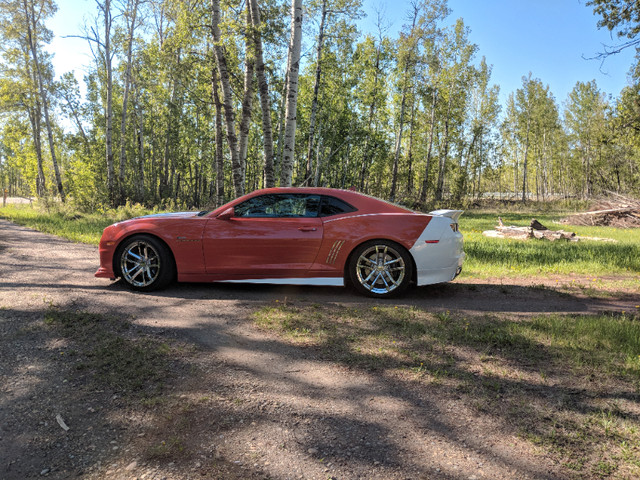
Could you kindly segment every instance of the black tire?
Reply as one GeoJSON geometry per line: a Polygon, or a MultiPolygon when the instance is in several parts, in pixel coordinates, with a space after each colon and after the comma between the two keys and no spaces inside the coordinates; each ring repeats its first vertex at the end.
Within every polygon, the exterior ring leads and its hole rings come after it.
{"type": "Polygon", "coordinates": [[[114,261],[114,268],[130,289],[147,292],[164,288],[175,279],[175,264],[171,253],[164,243],[149,235],[134,235],[123,242],[118,249],[114,261]]]}
{"type": "Polygon", "coordinates": [[[352,253],[349,260],[347,275],[348,279],[352,285],[359,293],[376,298],[391,298],[405,291],[408,287],[411,281],[413,273],[413,262],[407,250],[397,243],[387,240],[372,240],[364,243],[356,248],[352,253]]]}

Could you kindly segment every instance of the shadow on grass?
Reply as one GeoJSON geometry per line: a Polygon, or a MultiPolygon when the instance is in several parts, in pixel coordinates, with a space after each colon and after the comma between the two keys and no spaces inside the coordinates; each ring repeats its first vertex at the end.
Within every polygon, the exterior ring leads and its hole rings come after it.
{"type": "Polygon", "coordinates": [[[414,391],[416,403],[423,388],[436,389],[440,394],[460,398],[464,404],[497,421],[506,430],[542,448],[564,467],[566,473],[574,472],[584,478],[599,478],[618,470],[622,476],[640,474],[640,453],[631,446],[640,443],[640,330],[639,316],[616,314],[592,316],[545,316],[516,321],[488,316],[465,317],[447,312],[432,314],[420,309],[376,306],[359,308],[331,305],[294,306],[265,307],[254,315],[256,323],[263,328],[273,330],[301,348],[320,352],[324,359],[378,375],[389,376],[405,390],[408,399],[414,391]]]}
{"type": "MultiPolygon", "coordinates": [[[[40,311],[24,311],[4,308],[0,310],[1,351],[0,356],[0,450],[2,458],[0,478],[8,480],[45,476],[49,478],[79,478],[91,475],[95,478],[130,477],[135,472],[154,472],[175,459],[189,461],[193,454],[183,448],[184,441],[171,442],[171,438],[162,431],[163,440],[148,434],[154,430],[151,426],[168,415],[163,406],[178,378],[190,371],[184,345],[153,330],[136,327],[126,320],[68,309],[51,308],[40,311]]],[[[223,458],[212,458],[201,466],[208,478],[246,479],[246,472],[223,458]]],[[[217,411],[211,418],[224,418],[227,412],[217,411]]]]}

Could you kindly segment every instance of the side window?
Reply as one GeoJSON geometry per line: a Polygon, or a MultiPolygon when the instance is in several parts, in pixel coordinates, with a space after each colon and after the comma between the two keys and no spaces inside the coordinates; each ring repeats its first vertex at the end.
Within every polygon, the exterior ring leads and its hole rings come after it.
{"type": "Polygon", "coordinates": [[[335,215],[343,213],[347,213],[356,211],[357,209],[345,202],[334,197],[327,196],[323,196],[320,211],[320,216],[323,217],[335,215]]]}
{"type": "Polygon", "coordinates": [[[309,217],[317,217],[320,203],[320,195],[292,194],[269,194],[252,198],[236,206],[235,209],[235,217],[254,218],[286,218],[309,217]]]}
{"type": "Polygon", "coordinates": [[[269,217],[273,216],[273,206],[276,200],[276,195],[263,195],[252,198],[236,206],[234,209],[236,217],[269,217]]]}

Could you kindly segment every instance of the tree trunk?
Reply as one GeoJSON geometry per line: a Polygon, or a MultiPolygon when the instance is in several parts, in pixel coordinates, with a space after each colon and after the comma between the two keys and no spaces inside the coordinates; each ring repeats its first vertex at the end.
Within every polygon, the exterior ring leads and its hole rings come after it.
{"type": "Polygon", "coordinates": [[[419,199],[419,203],[424,205],[426,202],[428,187],[429,172],[430,168],[432,155],[435,124],[435,115],[437,99],[437,89],[434,87],[432,94],[431,116],[430,121],[430,128],[429,139],[425,171],[423,182],[419,199]]]}
{"type": "MultiPolygon", "coordinates": [[[[416,41],[407,54],[402,77],[402,93],[401,106],[398,130],[395,146],[394,159],[392,171],[392,183],[390,195],[390,201],[395,201],[397,186],[397,180],[399,159],[401,150],[402,138],[404,126],[404,120],[406,107],[407,95],[409,88],[409,79],[407,78],[413,58],[414,50],[416,47],[417,43],[416,41]]],[[[419,11],[416,3],[413,7],[414,9],[412,25],[408,41],[412,41],[419,11]]]]}
{"type": "Polygon", "coordinates": [[[115,178],[112,141],[113,133],[113,100],[112,59],[110,40],[110,35],[112,19],[111,12],[111,0],[104,0],[104,4],[102,7],[104,14],[105,31],[104,46],[105,68],[107,76],[106,94],[105,117],[106,124],[105,139],[107,171],[107,186],[110,205],[115,206],[115,178]]]}
{"type": "Polygon", "coordinates": [[[315,129],[316,118],[318,107],[319,86],[321,77],[321,60],[324,37],[325,20],[327,15],[326,0],[323,0],[322,5],[322,12],[317,41],[316,58],[316,70],[309,126],[309,136],[307,154],[307,165],[304,183],[309,182],[311,178],[313,165],[312,164],[315,129]]]}
{"type": "MultiPolygon", "coordinates": [[[[407,152],[408,163],[407,167],[408,171],[407,188],[407,193],[410,197],[413,192],[413,153],[414,133],[415,117],[416,111],[416,107],[415,96],[412,102],[411,109],[411,113],[409,139],[408,154],[407,152]]],[[[415,92],[415,84],[413,87],[415,92]]]]}
{"type": "Polygon", "coordinates": [[[32,127],[37,160],[37,168],[38,172],[36,182],[36,192],[38,196],[43,196],[46,191],[46,178],[44,173],[42,151],[40,136],[41,135],[40,118],[39,110],[40,110],[39,102],[37,102],[37,106],[35,112],[29,109],[29,115],[32,127]]]}
{"type": "Polygon", "coordinates": [[[139,153],[138,158],[139,169],[138,190],[139,194],[138,198],[141,203],[145,203],[145,167],[144,130],[144,119],[143,110],[141,105],[139,105],[138,112],[139,129],[138,134],[139,153]]]}
{"type": "Polygon", "coordinates": [[[212,70],[212,95],[215,111],[215,142],[216,144],[214,158],[215,156],[216,186],[216,206],[221,206],[224,202],[225,197],[224,192],[224,168],[223,143],[222,111],[223,107],[220,99],[217,74],[215,66],[212,70]]]}
{"type": "Polygon", "coordinates": [[[127,52],[126,68],[124,82],[124,89],[122,107],[120,137],[119,179],[119,203],[124,205],[125,199],[125,177],[126,155],[126,127],[128,100],[131,78],[132,51],[134,30],[136,26],[136,20],[139,0],[132,0],[128,3],[132,8],[130,24],[128,25],[127,52]]]}
{"type": "Polygon", "coordinates": [[[530,127],[531,119],[529,114],[527,121],[527,125],[525,146],[523,164],[523,172],[522,195],[522,202],[524,203],[526,202],[527,184],[528,154],[529,152],[529,139],[530,127]]]}
{"type": "Polygon", "coordinates": [[[271,109],[268,84],[266,79],[262,45],[260,12],[257,0],[249,0],[249,4],[253,29],[253,37],[256,61],[256,73],[260,97],[262,113],[264,160],[264,167],[265,187],[269,188],[275,186],[274,162],[273,135],[271,120],[271,109]]]}
{"type": "MultiPolygon", "coordinates": [[[[174,164],[171,160],[172,158],[172,146],[174,146],[177,135],[175,130],[178,117],[176,113],[176,102],[178,94],[178,82],[174,78],[173,83],[171,96],[169,100],[169,119],[165,137],[165,143],[163,152],[162,167],[160,183],[160,195],[161,199],[170,198],[172,194],[173,178],[171,174],[171,167],[170,162],[174,164]]],[[[178,64],[180,61],[180,53],[178,53],[178,64]]]]}
{"type": "Polygon", "coordinates": [[[23,4],[27,21],[27,38],[34,63],[36,77],[43,109],[47,134],[51,157],[54,169],[57,189],[63,204],[66,199],[55,151],[55,146],[53,138],[53,134],[48,107],[48,101],[42,73],[36,47],[34,36],[36,33],[36,14],[34,10],[34,6],[32,2],[28,4],[27,0],[23,0],[23,4]]]}
{"type": "Polygon", "coordinates": [[[225,120],[227,135],[227,140],[229,147],[231,158],[232,171],[235,195],[238,197],[244,195],[244,186],[243,169],[238,154],[238,142],[235,127],[235,114],[233,106],[233,97],[225,53],[221,37],[221,32],[219,27],[220,17],[220,0],[212,0],[212,30],[214,42],[214,49],[223,95],[223,104],[225,115],[225,120]]]}
{"type": "MultiPolygon", "coordinates": [[[[372,131],[373,121],[376,110],[375,96],[369,107],[368,128],[367,127],[368,134],[366,135],[365,144],[363,150],[363,158],[360,175],[360,191],[364,192],[365,186],[365,180],[368,166],[370,162],[369,158],[370,142],[372,131]]],[[[376,74],[374,78],[374,91],[376,90],[378,79],[378,70],[376,70],[376,74]]],[[[376,69],[378,68],[380,52],[378,48],[376,59],[376,69]]]]}
{"type": "Polygon", "coordinates": [[[397,185],[397,179],[399,158],[401,149],[402,136],[404,127],[404,120],[406,105],[406,89],[403,88],[400,114],[398,131],[396,139],[394,158],[392,173],[392,182],[390,194],[390,201],[395,201],[397,185]]]}
{"type": "Polygon", "coordinates": [[[253,81],[255,61],[251,47],[250,33],[252,21],[249,6],[247,6],[246,19],[247,36],[245,40],[245,63],[244,90],[242,106],[242,114],[239,129],[238,154],[238,161],[240,165],[243,188],[246,177],[246,161],[252,109],[253,91],[253,81]]]}
{"type": "Polygon", "coordinates": [[[444,128],[443,151],[440,156],[436,193],[436,200],[440,201],[443,199],[444,187],[444,177],[449,148],[449,128],[450,116],[453,93],[450,89],[449,95],[446,118],[445,117],[444,128]]]}
{"type": "Polygon", "coordinates": [[[301,50],[302,28],[302,0],[292,0],[291,15],[291,37],[289,46],[288,65],[288,74],[285,117],[285,126],[280,185],[284,187],[291,186],[295,151],[296,114],[298,90],[298,76],[301,50]]]}
{"type": "Polygon", "coordinates": [[[481,128],[475,128],[472,139],[467,149],[466,155],[464,155],[463,146],[460,145],[461,158],[460,163],[460,169],[456,183],[455,196],[455,200],[458,201],[467,194],[467,179],[469,175],[469,165],[472,153],[476,143],[481,135],[481,128]]]}
{"type": "MultiPolygon", "coordinates": [[[[32,128],[32,132],[36,154],[37,165],[36,192],[39,197],[45,195],[46,191],[46,178],[44,172],[42,152],[41,141],[41,109],[40,102],[36,99],[34,107],[27,106],[27,110],[32,128]]],[[[32,72],[27,63],[27,70],[29,77],[33,80],[34,84],[38,84],[32,72]]]]}

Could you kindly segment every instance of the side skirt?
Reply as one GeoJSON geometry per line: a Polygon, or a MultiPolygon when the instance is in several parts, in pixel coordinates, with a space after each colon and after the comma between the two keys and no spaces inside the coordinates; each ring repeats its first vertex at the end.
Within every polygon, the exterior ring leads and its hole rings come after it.
{"type": "Polygon", "coordinates": [[[260,279],[225,280],[218,281],[221,283],[238,283],[261,284],[299,285],[322,286],[344,286],[344,279],[341,277],[314,277],[312,278],[282,278],[260,279]]]}

